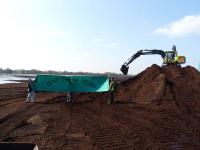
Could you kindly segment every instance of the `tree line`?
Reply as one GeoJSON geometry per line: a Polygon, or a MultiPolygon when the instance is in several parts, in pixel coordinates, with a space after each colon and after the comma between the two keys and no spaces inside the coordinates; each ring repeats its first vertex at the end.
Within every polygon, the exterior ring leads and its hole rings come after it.
{"type": "Polygon", "coordinates": [[[51,70],[43,71],[35,69],[28,70],[22,69],[18,69],[14,70],[9,68],[4,69],[0,68],[0,74],[34,74],[32,75],[41,74],[52,74],[67,75],[103,75],[118,76],[123,75],[121,74],[109,72],[101,73],[83,72],[75,72],[61,71],[57,71],[51,70]]]}

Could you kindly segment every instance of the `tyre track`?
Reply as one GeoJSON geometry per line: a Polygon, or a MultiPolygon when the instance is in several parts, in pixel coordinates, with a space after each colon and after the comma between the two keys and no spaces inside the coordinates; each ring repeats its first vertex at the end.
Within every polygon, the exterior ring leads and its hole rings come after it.
{"type": "Polygon", "coordinates": [[[81,124],[82,129],[89,133],[90,137],[92,140],[97,146],[98,147],[102,149],[133,149],[134,146],[133,143],[129,142],[127,142],[127,139],[122,136],[124,135],[121,135],[118,128],[114,125],[112,125],[112,123],[105,120],[101,116],[97,115],[86,107],[82,106],[81,109],[79,106],[78,110],[76,107],[72,113],[73,119],[79,124],[81,124]],[[92,123],[91,121],[92,119],[92,123]]]}
{"type": "MultiPolygon", "coordinates": [[[[127,142],[134,143],[134,148],[140,149],[144,149],[148,145],[154,145],[154,143],[158,143],[157,147],[161,147],[164,149],[169,149],[173,148],[178,149],[194,149],[199,146],[199,142],[194,135],[193,131],[188,127],[185,125],[185,121],[177,120],[177,118],[175,122],[175,118],[169,114],[165,111],[161,111],[157,115],[153,115],[154,117],[157,116],[154,121],[154,126],[153,126],[149,124],[145,125],[145,122],[151,122],[152,120],[150,116],[152,115],[149,115],[149,120],[141,120],[141,123],[137,121],[139,121],[140,120],[133,118],[135,117],[124,117],[126,116],[130,116],[130,110],[126,112],[123,107],[109,107],[111,108],[104,107],[107,109],[112,109],[113,111],[112,118],[108,119],[117,122],[119,117],[120,118],[120,122],[119,122],[122,126],[122,127],[126,125],[126,126],[131,134],[130,134],[125,138],[127,138],[127,142]],[[150,131],[154,128],[158,130],[152,131],[150,131]],[[151,141],[147,140],[151,138],[151,141]]],[[[154,150],[155,148],[157,146],[154,146],[154,150]]],[[[107,111],[109,110],[105,110],[105,112],[107,111]]],[[[196,123],[198,122],[194,122],[192,123],[196,123]]],[[[141,118],[143,118],[142,115],[141,118]]],[[[149,114],[144,114],[147,115],[149,114]]]]}

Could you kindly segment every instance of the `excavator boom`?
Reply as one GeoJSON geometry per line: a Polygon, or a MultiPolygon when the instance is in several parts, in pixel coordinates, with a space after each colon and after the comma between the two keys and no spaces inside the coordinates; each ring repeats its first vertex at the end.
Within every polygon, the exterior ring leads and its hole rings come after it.
{"type": "Polygon", "coordinates": [[[162,55],[160,56],[164,59],[166,55],[164,51],[162,50],[153,49],[151,50],[140,50],[131,57],[124,63],[120,69],[125,76],[126,74],[127,76],[129,67],[128,65],[134,61],[136,59],[142,55],[150,55],[155,54],[162,55]]]}

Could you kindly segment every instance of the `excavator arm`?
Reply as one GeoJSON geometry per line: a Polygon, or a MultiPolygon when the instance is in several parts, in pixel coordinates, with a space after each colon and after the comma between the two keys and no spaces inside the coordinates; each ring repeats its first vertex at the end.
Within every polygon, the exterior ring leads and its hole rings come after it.
{"type": "Polygon", "coordinates": [[[129,67],[128,65],[134,61],[136,59],[142,55],[151,55],[155,54],[162,55],[160,56],[164,59],[166,54],[165,53],[163,50],[151,49],[153,50],[140,50],[127,60],[122,66],[120,70],[121,70],[124,75],[127,75],[129,67]]]}

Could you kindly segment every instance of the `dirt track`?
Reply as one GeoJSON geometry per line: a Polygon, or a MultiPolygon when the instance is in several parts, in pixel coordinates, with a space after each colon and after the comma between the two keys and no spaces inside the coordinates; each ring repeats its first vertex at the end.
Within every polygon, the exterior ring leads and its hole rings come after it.
{"type": "MultiPolygon", "coordinates": [[[[127,101],[123,100],[123,92],[121,92],[125,85],[129,87],[140,84],[135,82],[143,82],[144,75],[140,74],[133,79],[123,82],[118,89],[116,96],[117,102],[113,105],[106,104],[108,98],[106,94],[79,94],[75,95],[76,103],[67,106],[64,101],[66,95],[60,94],[55,94],[43,93],[37,94],[37,103],[25,103],[26,93],[26,89],[25,84],[8,84],[0,86],[0,141],[5,141],[32,142],[37,144],[40,149],[115,149],[169,149],[173,150],[190,149],[200,149],[200,115],[198,97],[200,94],[199,89],[191,88],[192,90],[197,89],[192,94],[186,93],[185,100],[183,93],[177,97],[173,97],[169,100],[164,102],[159,100],[159,103],[155,102],[152,97],[148,96],[151,102],[147,103],[146,97],[140,99],[131,95],[131,92],[126,93],[127,98],[133,98],[127,101]],[[184,103],[179,102],[183,99],[184,103]]],[[[145,91],[146,87],[132,87],[133,90],[141,89],[145,91]]],[[[170,75],[167,80],[174,81],[174,78],[169,79],[170,75]]],[[[155,82],[156,87],[160,86],[155,82]]],[[[165,94],[169,92],[167,88],[165,94]]],[[[153,77],[152,81],[156,81],[153,77]]],[[[152,80],[148,79],[148,83],[152,80]]],[[[200,85],[198,81],[197,85],[200,85]]]]}

